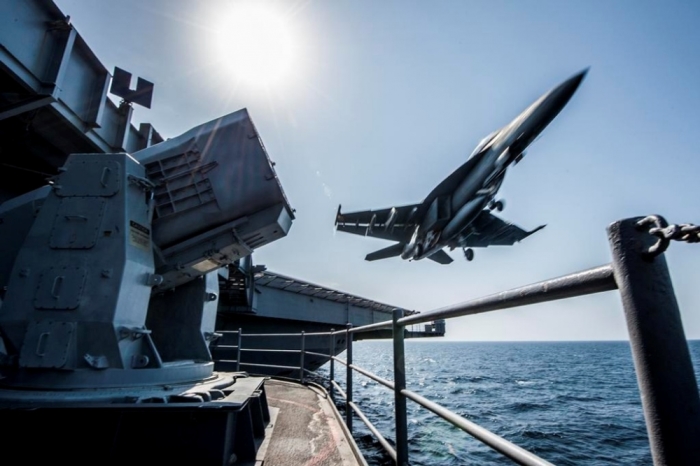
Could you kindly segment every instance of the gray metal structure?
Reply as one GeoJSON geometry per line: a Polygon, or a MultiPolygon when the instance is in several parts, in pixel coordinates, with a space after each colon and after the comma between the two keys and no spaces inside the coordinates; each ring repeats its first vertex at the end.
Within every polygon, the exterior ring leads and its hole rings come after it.
{"type": "MultiPolygon", "coordinates": [[[[130,153],[145,169],[139,186],[153,196],[149,231],[140,230],[143,237],[151,236],[155,254],[153,291],[157,293],[188,283],[194,278],[245,255],[262,244],[284,234],[287,222],[293,215],[282,192],[272,189],[278,182],[257,131],[245,110],[218,119],[162,144],[163,139],[148,123],[135,128],[130,122],[134,104],[150,106],[154,85],[140,76],[134,90],[130,88],[131,74],[117,67],[112,78],[67,17],[49,0],[9,0],[0,6],[0,149],[0,199],[5,223],[0,228],[4,243],[0,251],[0,283],[6,286],[15,259],[49,191],[47,180],[59,175],[70,154],[81,154],[90,163],[91,154],[130,153]],[[236,144],[237,154],[233,158],[225,151],[203,150],[206,133],[212,134],[216,148],[236,144]],[[108,96],[108,90],[122,101],[116,106],[108,96]],[[212,125],[220,125],[220,131],[210,132],[212,125]],[[231,182],[230,173],[236,173],[235,182],[231,182]]],[[[340,301],[348,296],[350,312],[319,311],[288,293],[265,293],[260,303],[248,269],[243,276],[232,271],[230,280],[221,280],[225,304],[218,300],[220,311],[229,316],[234,309],[240,321],[226,320],[227,328],[243,327],[245,331],[263,333],[289,330],[288,325],[312,319],[328,327],[352,321],[361,326],[378,318],[376,311],[360,304],[368,301],[328,289],[322,302],[340,301]],[[241,291],[236,283],[239,279],[244,283],[241,291]]],[[[168,306],[179,299],[171,295],[157,298],[168,306]]],[[[128,227],[137,236],[140,224],[128,227]]],[[[310,360],[310,367],[317,367],[318,361],[310,360]]],[[[158,324],[152,315],[148,325],[158,324]]],[[[6,292],[0,287],[0,300],[6,292]]]]}
{"type": "MultiPolygon", "coordinates": [[[[390,318],[396,307],[270,271],[264,270],[264,266],[253,266],[250,256],[237,264],[228,268],[228,276],[220,278],[220,295],[217,332],[223,335],[211,345],[212,354],[217,361],[216,370],[236,370],[239,360],[247,364],[268,366],[264,374],[290,376],[296,370],[289,368],[297,365],[296,359],[300,340],[289,336],[302,331],[307,332],[305,340],[308,355],[304,360],[304,369],[314,371],[327,362],[329,350],[335,348],[334,355],[344,350],[345,335],[337,335],[330,343],[327,337],[320,337],[317,332],[326,332],[333,328],[341,328],[350,323],[359,327],[385,321],[390,318]],[[242,358],[238,356],[240,336],[244,339],[246,350],[242,358]],[[254,351],[274,348],[279,351],[254,351]],[[242,335],[237,333],[242,328],[242,335]]],[[[437,320],[425,325],[414,326],[406,331],[406,338],[441,337],[445,335],[445,320],[437,320]]],[[[354,335],[355,339],[370,339],[391,338],[391,332],[385,329],[354,335]]],[[[416,311],[404,310],[406,315],[414,315],[416,311]]]]}
{"type": "Polygon", "coordinates": [[[140,455],[140,461],[172,461],[189,459],[200,464],[225,464],[233,458],[252,460],[269,416],[260,377],[215,373],[208,343],[217,337],[215,330],[219,293],[218,269],[249,255],[254,249],[286,235],[294,217],[262,144],[245,109],[206,124],[141,153],[72,154],[47,185],[0,205],[0,242],[13,248],[0,255],[0,286],[3,291],[0,313],[0,411],[13,428],[6,441],[33,462],[61,458],[127,460],[136,439],[149,435],[149,442],[140,455]],[[26,448],[37,424],[53,433],[40,449],[26,448]],[[91,446],[69,453],[62,446],[77,435],[91,446]],[[59,433],[68,413],[77,420],[76,429],[59,433]],[[252,169],[244,181],[237,178],[244,167],[252,169]]]}
{"type": "Polygon", "coordinates": [[[288,233],[294,216],[260,138],[246,110],[224,116],[165,142],[149,125],[131,126],[132,102],[148,106],[153,86],[144,80],[133,92],[125,85],[127,73],[121,70],[115,91],[124,99],[117,107],[106,95],[111,77],[61,11],[51,1],[9,1],[0,3],[0,199],[0,411],[9,430],[4,437],[4,455],[20,454],[28,462],[97,462],[226,464],[254,460],[269,417],[262,378],[249,377],[244,373],[216,373],[208,345],[218,336],[215,329],[219,295],[218,270],[288,233]],[[35,427],[39,425],[48,433],[37,448],[35,427]],[[81,448],[65,448],[81,438],[81,448]],[[67,416],[73,420],[70,430],[65,428],[67,416]]]}
{"type": "Polygon", "coordinates": [[[247,111],[243,109],[195,128],[180,136],[135,153],[133,157],[145,167],[148,187],[153,197],[153,241],[156,246],[156,263],[162,279],[154,288],[158,291],[162,291],[190,281],[194,278],[228,265],[250,254],[258,247],[285,236],[290,228],[294,213],[286,198],[268,155],[247,111]]]}
{"type": "Polygon", "coordinates": [[[197,381],[211,376],[213,369],[207,343],[214,337],[218,297],[218,278],[216,270],[252,253],[253,249],[285,236],[294,216],[245,109],[200,126],[183,135],[134,154],[73,154],[50,186],[1,208],[0,238],[17,245],[17,232],[27,233],[17,254],[1,266],[6,290],[0,316],[0,330],[7,352],[4,385],[45,389],[111,387],[197,381]],[[249,176],[240,181],[237,173],[250,168],[249,176]],[[36,206],[43,193],[45,197],[37,212],[36,206]],[[26,214],[34,210],[36,219],[26,214]]]}
{"type": "Polygon", "coordinates": [[[163,140],[150,124],[145,123],[136,128],[130,122],[133,109],[130,101],[123,101],[117,105],[107,96],[111,75],[98,59],[72,24],[53,2],[46,0],[7,0],[0,3],[0,116],[0,149],[3,155],[0,165],[0,203],[44,185],[46,178],[57,174],[57,170],[65,164],[69,153],[96,153],[135,152],[163,140]]]}
{"type": "MultiPolygon", "coordinates": [[[[151,438],[140,459],[173,461],[188,458],[200,464],[223,464],[234,456],[251,460],[268,416],[261,379],[215,372],[208,344],[217,337],[215,330],[219,294],[218,269],[240,259],[261,246],[287,235],[294,215],[245,109],[206,124],[141,153],[72,154],[50,184],[0,205],[0,243],[13,247],[0,257],[0,286],[4,292],[0,312],[0,409],[6,422],[13,422],[13,432],[7,439],[14,448],[24,448],[36,424],[58,432],[68,413],[80,420],[72,433],[91,444],[70,457],[127,459],[132,444],[143,434],[151,438]],[[243,182],[237,176],[245,168],[251,169],[243,182]],[[182,437],[181,445],[173,448],[169,443],[182,437]]],[[[27,458],[38,461],[63,457],[55,452],[68,441],[66,434],[52,434],[48,449],[34,450],[27,458]]]]}
{"type": "MultiPolygon", "coordinates": [[[[286,235],[295,217],[258,133],[246,109],[210,121],[166,142],[146,123],[137,130],[130,123],[134,103],[150,107],[154,85],[140,77],[136,89],[129,89],[130,74],[117,67],[110,91],[123,99],[117,106],[106,96],[111,77],[64,14],[47,0],[11,0],[0,3],[0,214],[0,378],[0,413],[11,430],[4,435],[4,455],[20,454],[28,462],[174,463],[215,464],[254,461],[269,417],[262,378],[237,372],[215,372],[209,345],[221,335],[216,329],[222,282],[228,285],[228,265],[246,262],[254,250],[286,235]],[[47,432],[37,449],[36,426],[47,432]],[[66,448],[78,439],[81,448],[66,448]],[[65,429],[68,416],[75,422],[65,429]]],[[[314,366],[314,335],[309,336],[298,364],[314,366]]],[[[276,316],[266,324],[274,342],[289,321],[276,316]]],[[[363,323],[376,317],[368,301],[353,297],[351,302],[370,314],[358,317],[363,323]]],[[[257,294],[252,277],[242,291],[252,301],[257,294]]],[[[269,303],[285,302],[270,286],[269,303]]],[[[246,313],[264,312],[265,303],[248,307],[246,313]]],[[[245,333],[238,331],[237,360],[245,333]]],[[[333,317],[331,324],[350,317],[345,313],[333,317]]],[[[299,302],[296,308],[301,315],[308,311],[299,302]]]]}
{"type": "Polygon", "coordinates": [[[544,227],[543,225],[530,231],[526,231],[493,215],[492,210],[502,211],[505,201],[495,199],[509,166],[518,163],[524,156],[527,148],[566,105],[577,89],[587,72],[585,69],[546,93],[526,109],[509,124],[487,136],[476,147],[467,161],[446,178],[419,204],[392,207],[384,209],[342,213],[339,205],[335,221],[336,229],[345,232],[395,241],[395,245],[367,254],[366,260],[371,261],[399,256],[406,260],[418,260],[427,258],[441,264],[448,264],[454,261],[442,248],[463,248],[466,260],[471,261],[474,256],[473,247],[485,247],[493,245],[513,245],[544,227]]]}
{"type": "MultiPolygon", "coordinates": [[[[40,274],[44,281],[56,280],[56,291],[40,283],[45,293],[73,293],[74,301],[89,301],[95,310],[106,303],[106,298],[95,299],[90,268],[99,265],[103,285],[129,299],[148,293],[151,301],[143,323],[142,310],[115,310],[112,323],[103,316],[95,320],[82,304],[66,318],[85,312],[91,329],[100,320],[103,334],[112,332],[110,326],[148,329],[127,350],[122,339],[98,350],[90,361],[100,367],[130,366],[134,357],[147,369],[186,356],[176,343],[185,343],[192,360],[208,359],[207,344],[217,336],[213,324],[218,304],[226,329],[242,327],[246,333],[270,333],[296,330],[299,323],[313,323],[324,330],[350,322],[362,325],[384,319],[381,310],[391,307],[326,288],[306,298],[307,291],[318,286],[268,273],[254,280],[247,270],[238,291],[234,272],[230,280],[220,280],[221,291],[211,276],[207,282],[195,279],[248,255],[254,249],[285,234],[293,216],[256,129],[245,110],[228,115],[164,142],[149,124],[136,129],[130,123],[133,104],[150,105],[154,85],[140,77],[136,89],[129,89],[130,73],[115,67],[113,80],[69,20],[51,1],[11,1],[0,4],[0,148],[3,154],[0,168],[1,235],[3,244],[0,255],[0,298],[15,307],[40,274]],[[30,277],[19,283],[11,272],[19,255],[25,262],[28,252],[20,252],[29,233],[53,240],[44,253],[35,251],[30,277]],[[41,260],[73,265],[75,254],[85,264],[68,274],[61,269],[45,274],[41,260]],[[120,262],[135,247],[144,254],[147,279],[140,276],[142,260],[120,262]],[[74,190],[88,179],[93,189],[85,193],[74,190]],[[117,107],[107,95],[108,89],[123,101],[117,107]],[[191,311],[182,311],[187,300],[194,300],[191,311]],[[183,323],[175,333],[169,319],[183,323]],[[128,217],[133,209],[139,210],[139,219],[128,217]],[[294,280],[295,286],[282,286],[286,280],[294,280]],[[124,211],[116,224],[116,209],[124,211]],[[63,240],[55,229],[65,228],[63,240]],[[63,226],[54,221],[63,214],[63,226]],[[200,294],[208,299],[197,303],[200,294]],[[47,201],[50,209],[41,211],[47,201]]],[[[32,338],[49,344],[39,320],[47,315],[34,309],[23,317],[18,307],[0,318],[9,329],[0,350],[8,355],[24,346],[24,327],[39,325],[32,338]]],[[[65,349],[65,364],[79,366],[87,363],[81,348],[65,349]]],[[[78,338],[70,327],[60,339],[67,345],[78,338]]],[[[439,326],[421,334],[442,335],[445,329],[439,326]]],[[[316,358],[306,358],[309,369],[323,363],[316,358]]],[[[269,337],[285,349],[284,338],[269,337]]],[[[58,323],[49,333],[59,339],[58,323]]],[[[111,339],[93,336],[103,346],[111,339]]],[[[116,300],[119,306],[126,306],[131,300],[116,300]]]]}

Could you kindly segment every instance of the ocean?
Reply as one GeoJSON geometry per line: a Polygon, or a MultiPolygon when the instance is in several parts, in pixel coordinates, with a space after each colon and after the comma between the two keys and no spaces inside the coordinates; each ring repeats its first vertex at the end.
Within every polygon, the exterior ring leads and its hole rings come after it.
{"type": "MultiPolygon", "coordinates": [[[[414,391],[557,465],[652,465],[651,456],[629,343],[625,342],[447,342],[406,339],[407,388],[414,391]]],[[[503,465],[513,463],[445,421],[408,399],[409,460],[413,466],[450,465],[503,465]]],[[[393,392],[360,374],[354,373],[354,398],[370,421],[394,444],[393,392]]],[[[393,380],[392,341],[357,341],[353,348],[355,364],[385,379],[393,380]]],[[[371,465],[392,465],[391,460],[357,416],[354,422],[354,437],[371,465]]],[[[696,377],[700,374],[700,341],[689,341],[696,377]]],[[[336,363],[336,380],[345,389],[345,367],[336,363]]],[[[317,372],[328,377],[329,366],[325,365],[317,372]]]]}

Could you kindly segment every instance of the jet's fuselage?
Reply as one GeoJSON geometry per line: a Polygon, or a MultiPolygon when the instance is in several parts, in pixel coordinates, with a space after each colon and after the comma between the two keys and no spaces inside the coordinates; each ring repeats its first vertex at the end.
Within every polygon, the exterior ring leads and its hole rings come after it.
{"type": "MultiPolygon", "coordinates": [[[[503,180],[507,168],[517,159],[521,158],[525,150],[557,115],[567,103],[580,84],[587,71],[584,70],[543,95],[527,108],[512,121],[481,143],[466,163],[472,165],[455,184],[450,194],[451,218],[440,231],[424,230],[418,226],[410,243],[405,246],[401,258],[419,260],[429,256],[449,244],[462,233],[493,200],[503,180]]],[[[434,202],[429,196],[423,203],[434,202]]],[[[448,177],[444,182],[455,182],[448,177]]]]}

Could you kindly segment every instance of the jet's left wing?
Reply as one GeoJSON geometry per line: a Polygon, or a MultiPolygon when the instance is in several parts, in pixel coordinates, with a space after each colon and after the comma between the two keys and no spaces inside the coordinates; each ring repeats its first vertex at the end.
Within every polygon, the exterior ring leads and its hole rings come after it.
{"type": "Polygon", "coordinates": [[[376,210],[371,210],[346,213],[341,213],[341,206],[338,207],[335,223],[337,230],[350,233],[401,242],[408,242],[413,232],[416,223],[413,219],[420,204],[416,204],[376,210]]]}
{"type": "Polygon", "coordinates": [[[519,227],[503,220],[490,213],[488,210],[484,210],[474,221],[470,226],[467,237],[450,246],[457,247],[486,247],[494,245],[505,246],[511,245],[524,239],[545,227],[547,225],[542,225],[530,231],[526,231],[519,227]]]}

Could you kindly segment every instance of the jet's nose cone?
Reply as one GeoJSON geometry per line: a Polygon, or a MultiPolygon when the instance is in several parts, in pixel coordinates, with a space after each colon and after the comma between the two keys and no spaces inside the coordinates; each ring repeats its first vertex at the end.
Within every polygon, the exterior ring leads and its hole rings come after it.
{"type": "Polygon", "coordinates": [[[560,89],[563,90],[568,91],[567,93],[573,94],[579,86],[589,71],[590,67],[587,67],[578,73],[568,79],[560,85],[560,89]]]}
{"type": "Polygon", "coordinates": [[[573,90],[577,89],[580,84],[583,80],[587,74],[590,68],[589,66],[567,80],[565,84],[568,88],[569,87],[573,88],[573,90]]]}
{"type": "Polygon", "coordinates": [[[565,105],[576,91],[579,86],[590,69],[585,67],[585,69],[576,74],[565,81],[556,88],[553,93],[554,95],[554,100],[557,101],[560,108],[565,105]]]}

